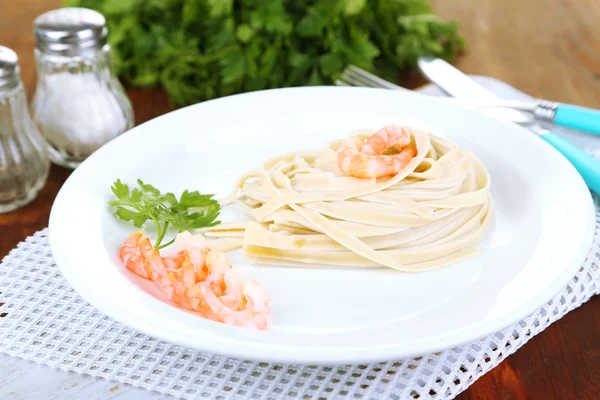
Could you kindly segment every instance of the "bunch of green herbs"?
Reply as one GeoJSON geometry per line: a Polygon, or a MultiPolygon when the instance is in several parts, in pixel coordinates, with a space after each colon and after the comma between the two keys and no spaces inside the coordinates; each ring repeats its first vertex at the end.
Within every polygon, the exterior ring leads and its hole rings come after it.
{"type": "Polygon", "coordinates": [[[174,107],[178,107],[226,95],[269,88],[332,84],[348,64],[352,64],[395,82],[400,70],[413,66],[420,55],[431,55],[450,60],[464,47],[464,41],[457,31],[457,23],[443,20],[433,14],[428,0],[65,0],[65,5],[90,8],[101,12],[106,18],[117,72],[129,85],[146,88],[164,87],[174,107]]]}

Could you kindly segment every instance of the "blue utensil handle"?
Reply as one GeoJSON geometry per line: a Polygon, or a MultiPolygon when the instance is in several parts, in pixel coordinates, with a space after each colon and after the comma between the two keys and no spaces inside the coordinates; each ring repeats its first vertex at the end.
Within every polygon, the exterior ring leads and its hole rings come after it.
{"type": "Polygon", "coordinates": [[[563,154],[575,167],[583,178],[589,188],[599,195],[600,193],[600,160],[594,157],[564,138],[551,131],[547,131],[539,136],[563,154]]]}
{"type": "Polygon", "coordinates": [[[553,122],[558,125],[559,125],[598,135],[600,135],[600,111],[592,109],[566,104],[559,103],[556,109],[553,122]]]}

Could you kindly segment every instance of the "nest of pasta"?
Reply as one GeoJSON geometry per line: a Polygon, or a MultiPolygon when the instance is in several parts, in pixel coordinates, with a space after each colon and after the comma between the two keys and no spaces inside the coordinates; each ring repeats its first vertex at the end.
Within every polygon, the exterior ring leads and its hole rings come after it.
{"type": "MultiPolygon", "coordinates": [[[[250,221],[219,225],[206,231],[205,235],[226,240],[228,249],[242,247],[245,256],[254,264],[299,267],[371,268],[386,267],[409,272],[421,271],[441,267],[474,255],[478,251],[475,246],[490,228],[493,218],[493,203],[489,192],[490,178],[487,169],[474,154],[445,139],[413,127],[403,127],[410,135],[410,144],[414,149],[413,156],[395,174],[378,177],[356,177],[342,171],[338,157],[341,147],[347,143],[345,139],[336,140],[322,150],[284,154],[265,161],[260,169],[249,172],[239,179],[231,196],[224,200],[222,204],[236,203],[243,208],[250,221]]],[[[391,147],[381,156],[394,156],[403,150],[391,147]]],[[[369,133],[362,131],[358,135],[361,140],[368,139],[369,133]]]]}

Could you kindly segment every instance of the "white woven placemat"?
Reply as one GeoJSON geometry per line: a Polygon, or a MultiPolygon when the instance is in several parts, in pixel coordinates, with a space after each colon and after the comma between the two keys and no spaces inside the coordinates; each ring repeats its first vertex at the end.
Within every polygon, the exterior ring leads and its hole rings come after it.
{"type": "Polygon", "coordinates": [[[541,331],[570,311],[578,307],[600,291],[600,201],[594,196],[596,207],[596,229],[594,243],[586,260],[572,281],[548,303],[522,321],[491,336],[462,347],[417,358],[368,365],[322,366],[277,365],[225,358],[169,344],[136,332],[102,315],[71,289],[54,263],[49,247],[47,229],[42,230],[18,245],[0,264],[0,307],[0,352],[64,370],[105,378],[185,399],[207,398],[276,399],[284,398],[305,399],[337,398],[358,399],[451,399],[541,331]]]}
{"type": "Polygon", "coordinates": [[[600,248],[600,209],[596,198],[597,211],[594,246],[583,266],[566,288],[543,307],[514,326],[466,346],[418,358],[367,365],[329,366],[309,366],[277,365],[230,359],[172,345],[138,333],[102,315],[70,288],[53,261],[49,246],[47,229],[37,233],[22,243],[7,256],[0,267],[0,301],[4,302],[0,309],[0,352],[62,369],[118,381],[186,399],[204,398],[219,399],[239,398],[262,399],[294,398],[301,399],[337,398],[360,399],[452,398],[546,327],[599,292],[600,274],[598,252],[600,248]]]}

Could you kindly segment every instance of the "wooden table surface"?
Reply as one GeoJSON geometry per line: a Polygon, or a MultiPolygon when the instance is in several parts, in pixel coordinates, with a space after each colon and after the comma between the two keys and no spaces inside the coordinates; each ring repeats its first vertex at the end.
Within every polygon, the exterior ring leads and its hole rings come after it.
{"type": "MultiPolygon", "coordinates": [[[[531,95],[600,109],[600,0],[567,1],[563,0],[433,0],[434,8],[440,16],[458,21],[468,42],[468,50],[454,63],[465,72],[491,76],[504,81],[531,95]]],[[[596,296],[583,306],[567,315],[534,338],[522,348],[480,379],[457,398],[465,399],[600,399],[600,297],[596,296]]],[[[33,18],[45,11],[57,7],[61,0],[0,0],[0,45],[8,46],[17,52],[20,58],[21,74],[29,96],[33,93],[36,78],[33,57],[34,40],[31,30],[33,18]]],[[[55,196],[71,171],[53,166],[47,183],[36,200],[13,213],[0,214],[0,258],[25,237],[47,226],[49,213],[55,196]]],[[[162,91],[130,89],[129,93],[138,124],[169,111],[168,101],[162,91]]],[[[406,80],[408,86],[414,86],[424,82],[412,78],[406,80]]]]}

